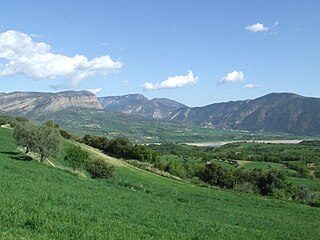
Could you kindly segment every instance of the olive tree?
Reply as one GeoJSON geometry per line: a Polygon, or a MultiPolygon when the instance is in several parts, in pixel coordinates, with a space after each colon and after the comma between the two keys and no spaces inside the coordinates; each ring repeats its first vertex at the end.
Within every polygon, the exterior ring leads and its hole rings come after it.
{"type": "Polygon", "coordinates": [[[41,125],[37,125],[30,123],[25,123],[23,124],[19,124],[15,126],[14,132],[14,136],[18,143],[22,146],[26,147],[26,153],[31,152],[29,151],[35,152],[40,154],[40,161],[42,162],[49,157],[55,155],[59,149],[61,138],[60,134],[58,129],[45,126],[41,125]]]}

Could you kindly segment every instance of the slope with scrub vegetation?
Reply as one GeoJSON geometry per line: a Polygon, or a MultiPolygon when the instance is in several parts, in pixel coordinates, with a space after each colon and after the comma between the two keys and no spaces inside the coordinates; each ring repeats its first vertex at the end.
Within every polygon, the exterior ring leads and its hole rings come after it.
{"type": "Polygon", "coordinates": [[[278,200],[267,197],[212,188],[199,187],[188,183],[165,178],[150,172],[139,169],[121,160],[105,155],[98,150],[70,140],[63,140],[60,150],[55,157],[48,157],[55,166],[71,167],[68,157],[68,149],[78,146],[89,154],[83,159],[101,159],[114,167],[114,177],[100,180],[90,178],[88,172],[82,166],[77,170],[85,173],[82,177],[64,169],[55,168],[51,165],[42,163],[32,160],[19,150],[11,129],[0,129],[0,188],[3,194],[0,200],[0,239],[161,239],[318,239],[320,232],[318,228],[320,209],[292,202],[278,200]]]}

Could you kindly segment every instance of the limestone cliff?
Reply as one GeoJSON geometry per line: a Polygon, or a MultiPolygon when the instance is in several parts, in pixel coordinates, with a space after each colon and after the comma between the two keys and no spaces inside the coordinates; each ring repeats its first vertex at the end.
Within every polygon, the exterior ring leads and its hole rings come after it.
{"type": "Polygon", "coordinates": [[[4,93],[0,93],[0,111],[4,112],[22,114],[28,114],[34,112],[39,113],[37,114],[44,113],[55,112],[67,108],[72,107],[89,108],[98,109],[102,109],[101,104],[97,101],[97,97],[93,94],[89,92],[85,91],[65,91],[67,92],[51,93],[29,92],[20,92],[4,93]]]}

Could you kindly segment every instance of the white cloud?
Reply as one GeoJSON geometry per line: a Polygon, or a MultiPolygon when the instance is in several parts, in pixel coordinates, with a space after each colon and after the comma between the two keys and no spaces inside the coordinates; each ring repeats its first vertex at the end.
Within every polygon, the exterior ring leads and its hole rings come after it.
{"type": "Polygon", "coordinates": [[[248,84],[243,87],[246,89],[250,89],[259,88],[260,86],[261,85],[252,84],[248,84]]]}
{"type": "Polygon", "coordinates": [[[97,94],[101,92],[102,90],[102,88],[95,88],[94,89],[90,89],[86,90],[96,95],[97,94]]]}
{"type": "Polygon", "coordinates": [[[57,85],[51,87],[58,89],[65,88],[76,87],[83,81],[95,75],[104,75],[111,71],[112,71],[122,68],[122,63],[118,61],[114,61],[107,55],[105,55],[89,60],[84,55],[75,55],[74,57],[70,57],[60,54],[53,53],[50,46],[43,42],[37,42],[33,41],[32,37],[24,33],[18,32],[10,29],[9,31],[0,33],[0,58],[4,59],[7,61],[4,65],[0,66],[0,77],[7,77],[20,74],[35,80],[50,79],[61,77],[67,80],[66,84],[57,85]]]}
{"type": "Polygon", "coordinates": [[[170,77],[166,80],[161,82],[162,83],[152,83],[148,82],[144,83],[142,87],[143,87],[144,90],[148,90],[165,89],[181,88],[186,86],[188,85],[192,85],[198,82],[198,77],[193,75],[192,71],[191,70],[187,70],[188,74],[185,76],[182,75],[178,76],[170,77]]]}
{"type": "Polygon", "coordinates": [[[250,25],[245,27],[246,30],[252,32],[266,32],[270,29],[269,28],[260,23],[255,23],[257,24],[250,25]]]}
{"type": "Polygon", "coordinates": [[[128,80],[124,80],[123,84],[125,85],[123,86],[128,86],[129,82],[128,80]]]}
{"type": "Polygon", "coordinates": [[[218,81],[218,86],[220,85],[232,83],[237,82],[243,81],[245,76],[244,76],[243,72],[239,71],[234,71],[229,73],[218,81]]]}

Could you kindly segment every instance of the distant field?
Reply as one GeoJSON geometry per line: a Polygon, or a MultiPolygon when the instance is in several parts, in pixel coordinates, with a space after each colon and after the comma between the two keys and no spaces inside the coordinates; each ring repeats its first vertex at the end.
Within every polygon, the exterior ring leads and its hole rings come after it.
{"type": "MultiPolygon", "coordinates": [[[[102,181],[76,177],[68,173],[34,161],[25,161],[22,154],[18,152],[12,136],[12,130],[0,129],[0,187],[2,194],[0,201],[0,239],[7,239],[286,239],[316,239],[320,236],[319,221],[320,209],[294,203],[223,190],[202,188],[164,178],[131,166],[116,159],[105,157],[106,161],[116,165],[116,179],[102,181]]],[[[94,150],[90,150],[91,154],[100,154],[94,150]]],[[[59,156],[63,156],[63,148],[59,156]]],[[[57,162],[63,163],[60,158],[57,162]]]]}
{"type": "Polygon", "coordinates": [[[310,190],[319,192],[320,195],[320,179],[309,179],[303,178],[289,177],[290,181],[297,186],[301,186],[309,188],[310,190]]]}
{"type": "MultiPolygon", "coordinates": [[[[287,140],[289,139],[276,140],[261,139],[257,140],[248,140],[244,142],[252,143],[265,143],[282,144],[297,144],[303,141],[302,139],[293,139],[287,140]]],[[[219,147],[227,144],[234,143],[238,143],[243,142],[245,141],[243,140],[237,140],[233,141],[220,141],[208,142],[190,143],[185,143],[192,146],[209,147],[219,147]]]]}
{"type": "Polygon", "coordinates": [[[282,164],[267,162],[259,162],[251,161],[240,160],[236,161],[238,162],[240,166],[245,168],[248,169],[253,169],[257,168],[262,169],[269,169],[271,168],[279,170],[288,170],[282,164]]]}

